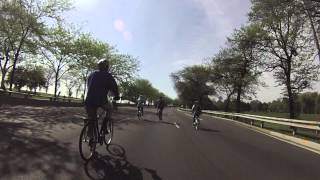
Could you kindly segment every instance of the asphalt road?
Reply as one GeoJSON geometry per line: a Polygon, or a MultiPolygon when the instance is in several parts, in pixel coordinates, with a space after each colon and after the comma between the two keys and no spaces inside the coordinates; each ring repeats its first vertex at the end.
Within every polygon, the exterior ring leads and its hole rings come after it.
{"type": "Polygon", "coordinates": [[[97,156],[86,163],[80,158],[78,150],[78,140],[82,124],[80,117],[85,114],[82,108],[25,107],[18,106],[16,107],[1,107],[0,112],[0,179],[53,179],[70,179],[74,180],[85,179],[108,179],[122,180],[129,179],[140,180],[144,179],[163,180],[211,180],[218,179],[242,180],[258,179],[274,180],[295,179],[299,180],[312,179],[320,179],[319,168],[320,156],[314,153],[255,132],[227,121],[219,120],[206,116],[202,117],[200,130],[196,131],[191,127],[192,118],[184,112],[179,112],[173,109],[165,109],[163,121],[158,120],[153,109],[146,110],[144,119],[140,121],[136,119],[136,110],[132,108],[120,108],[118,112],[114,114],[115,124],[115,134],[113,143],[109,147],[99,146],[97,156]]]}

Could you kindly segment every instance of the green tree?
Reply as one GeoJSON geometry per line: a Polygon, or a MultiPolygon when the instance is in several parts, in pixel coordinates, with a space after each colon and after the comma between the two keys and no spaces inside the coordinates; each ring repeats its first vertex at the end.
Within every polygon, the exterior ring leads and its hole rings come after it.
{"type": "MultiPolygon", "coordinates": [[[[17,64],[19,59],[22,52],[29,53],[33,53],[37,50],[37,46],[42,39],[45,35],[45,31],[46,27],[45,20],[52,20],[54,21],[60,19],[60,15],[66,10],[70,9],[70,3],[66,0],[61,1],[57,0],[3,0],[0,4],[0,36],[6,41],[2,41],[6,44],[3,47],[4,52],[1,56],[5,56],[6,63],[4,63],[2,67],[2,76],[6,76],[6,72],[8,71],[9,59],[11,62],[11,66],[12,68],[10,76],[10,90],[12,90],[12,85],[14,80],[14,76],[17,64]]],[[[2,84],[2,85],[4,89],[4,84],[2,84]]]]}
{"type": "Polygon", "coordinates": [[[234,69],[234,67],[232,61],[234,60],[231,53],[230,54],[230,49],[223,49],[213,58],[211,66],[211,75],[212,81],[213,81],[216,88],[217,93],[221,96],[225,96],[226,98],[224,106],[224,111],[228,112],[230,107],[230,102],[231,98],[235,95],[236,91],[237,77],[237,73],[234,69]]]}
{"type": "Polygon", "coordinates": [[[46,83],[46,80],[44,70],[41,66],[37,66],[29,67],[27,65],[26,75],[24,78],[25,78],[27,82],[26,85],[30,90],[31,92],[33,89],[35,94],[37,89],[38,88],[45,87],[46,83]]]}
{"type": "Polygon", "coordinates": [[[24,87],[27,83],[27,73],[25,68],[21,66],[18,66],[16,69],[16,75],[14,79],[14,80],[11,81],[11,76],[8,76],[7,82],[12,82],[16,90],[18,90],[20,92],[22,87],[24,87]]]}
{"type": "Polygon", "coordinates": [[[212,85],[210,77],[211,72],[209,67],[202,65],[194,65],[196,66],[187,67],[182,70],[179,71],[171,74],[171,77],[174,83],[175,88],[182,103],[186,104],[190,107],[196,99],[197,100],[201,102],[201,103],[207,101],[209,95],[213,95],[216,94],[215,89],[212,85]]]}
{"type": "Polygon", "coordinates": [[[149,80],[143,79],[137,79],[133,82],[125,83],[122,87],[123,94],[123,98],[127,99],[136,103],[139,96],[139,95],[143,95],[146,100],[151,101],[155,101],[157,97],[158,95],[159,97],[159,91],[153,87],[149,80]]]}
{"type": "Polygon", "coordinates": [[[268,70],[272,70],[279,85],[283,85],[286,87],[285,92],[286,97],[288,97],[288,102],[290,118],[295,118],[295,99],[298,93],[302,91],[303,89],[311,87],[311,82],[317,79],[317,72],[319,67],[310,60],[314,51],[312,46],[308,41],[307,33],[305,28],[306,24],[304,19],[300,18],[300,14],[298,12],[296,7],[289,1],[267,0],[253,0],[252,10],[250,14],[250,21],[258,24],[263,31],[264,37],[260,44],[261,55],[262,53],[268,70]]]}
{"type": "Polygon", "coordinates": [[[236,112],[240,113],[241,104],[241,100],[244,96],[245,99],[247,95],[255,94],[255,91],[260,83],[258,79],[261,74],[260,68],[261,64],[259,60],[259,55],[257,51],[257,47],[259,46],[259,42],[261,34],[260,26],[256,24],[251,24],[241,28],[235,31],[233,35],[229,39],[228,37],[228,42],[230,45],[231,50],[231,54],[233,54],[232,58],[228,60],[232,65],[231,70],[235,71],[233,75],[236,77],[235,85],[236,95],[237,93],[236,102],[236,112]]]}
{"type": "Polygon", "coordinates": [[[82,80],[83,84],[83,94],[86,94],[87,82],[88,77],[90,73],[97,69],[97,63],[101,58],[105,58],[109,59],[112,49],[109,45],[103,42],[99,41],[95,39],[89,34],[80,34],[75,40],[72,45],[72,56],[76,61],[73,63],[72,68],[73,66],[73,71],[77,71],[78,73],[78,77],[82,80]]]}
{"type": "Polygon", "coordinates": [[[44,46],[46,48],[42,48],[41,51],[43,58],[43,64],[53,71],[54,77],[54,97],[57,97],[58,87],[58,85],[61,79],[71,68],[73,63],[72,52],[72,42],[74,38],[74,36],[72,32],[62,27],[63,25],[59,23],[56,27],[53,27],[50,31],[50,35],[46,37],[45,43],[44,46]]]}
{"type": "Polygon", "coordinates": [[[120,86],[125,83],[131,82],[134,80],[139,69],[139,61],[135,58],[130,55],[120,54],[116,53],[112,53],[110,57],[110,71],[120,85],[120,86]]]}
{"type": "Polygon", "coordinates": [[[307,92],[299,95],[299,98],[298,98],[301,104],[301,113],[308,113],[306,114],[316,113],[316,109],[318,93],[316,92],[307,92]]]}
{"type": "Polygon", "coordinates": [[[82,83],[83,82],[79,81],[78,72],[74,71],[70,70],[72,71],[70,71],[64,76],[63,80],[64,84],[67,89],[67,91],[68,97],[72,97],[73,93],[74,88],[76,91],[76,98],[78,95],[79,89],[79,85],[81,88],[82,83]]]}
{"type": "MultiPolygon", "coordinates": [[[[36,89],[39,88],[44,87],[45,85],[45,76],[43,68],[40,66],[34,66],[28,65],[26,66],[18,66],[16,70],[16,76],[13,82],[14,87],[19,91],[21,91],[21,88],[25,86],[29,88],[30,92],[31,91],[33,90],[36,94],[36,89]]],[[[11,76],[8,76],[8,81],[10,81],[11,76]]]]}
{"type": "Polygon", "coordinates": [[[310,33],[310,39],[313,43],[314,41],[315,47],[316,47],[318,52],[317,52],[319,60],[320,60],[320,41],[319,37],[320,31],[320,2],[316,0],[296,0],[291,3],[294,3],[297,7],[299,9],[300,9],[301,18],[305,19],[308,23],[307,28],[308,26],[312,33],[310,33]]]}

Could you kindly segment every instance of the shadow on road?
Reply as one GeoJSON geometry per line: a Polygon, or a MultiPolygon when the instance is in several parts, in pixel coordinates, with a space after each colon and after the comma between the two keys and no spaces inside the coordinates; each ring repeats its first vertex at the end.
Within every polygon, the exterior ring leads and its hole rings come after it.
{"type": "Polygon", "coordinates": [[[0,170],[1,178],[8,179],[31,179],[27,177],[30,173],[37,174],[37,179],[49,179],[47,180],[61,179],[62,173],[64,177],[68,177],[68,179],[78,179],[76,174],[77,168],[67,165],[73,162],[74,152],[69,151],[71,148],[69,143],[60,143],[50,139],[31,136],[26,136],[24,131],[25,124],[21,123],[0,123],[0,170]]]}
{"type": "Polygon", "coordinates": [[[218,130],[207,128],[200,127],[199,129],[200,131],[211,132],[217,133],[221,131],[218,130]]]}
{"type": "Polygon", "coordinates": [[[151,176],[153,180],[161,180],[161,179],[155,170],[147,168],[140,168],[130,163],[127,159],[125,150],[121,145],[112,144],[107,147],[108,155],[101,155],[97,153],[93,158],[85,163],[84,169],[88,177],[93,180],[111,180],[115,179],[124,180],[144,180],[143,171],[147,172],[151,176]]]}

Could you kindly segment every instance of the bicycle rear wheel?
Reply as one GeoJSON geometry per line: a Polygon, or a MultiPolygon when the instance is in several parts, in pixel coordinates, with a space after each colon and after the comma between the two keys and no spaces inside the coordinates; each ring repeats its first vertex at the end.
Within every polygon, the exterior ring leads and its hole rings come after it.
{"type": "MultiPolygon", "coordinates": [[[[88,161],[93,155],[95,151],[96,147],[96,142],[90,142],[90,136],[89,138],[88,133],[89,128],[88,123],[83,127],[83,128],[80,134],[79,143],[79,149],[80,155],[83,160],[88,161]]],[[[93,140],[91,140],[91,141],[95,141],[93,140]]]]}
{"type": "Polygon", "coordinates": [[[107,145],[111,144],[113,137],[113,121],[110,116],[109,118],[108,116],[107,123],[106,132],[104,136],[104,143],[107,145]]]}
{"type": "Polygon", "coordinates": [[[140,109],[138,112],[138,119],[141,120],[142,118],[142,113],[140,109]]]}
{"type": "Polygon", "coordinates": [[[195,129],[198,130],[199,130],[200,122],[199,118],[197,116],[196,120],[195,129]]]}

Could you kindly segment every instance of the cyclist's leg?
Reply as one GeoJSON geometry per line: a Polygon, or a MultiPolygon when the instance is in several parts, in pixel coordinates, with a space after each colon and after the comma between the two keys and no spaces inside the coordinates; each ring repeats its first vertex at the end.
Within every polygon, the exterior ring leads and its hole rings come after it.
{"type": "Polygon", "coordinates": [[[162,120],[162,113],[163,109],[160,108],[159,111],[159,119],[162,120]]]}
{"type": "Polygon", "coordinates": [[[145,107],[141,106],[141,111],[143,117],[144,112],[144,108],[145,107]]]}
{"type": "Polygon", "coordinates": [[[88,117],[88,123],[89,121],[88,128],[88,135],[91,139],[93,137],[95,121],[97,121],[97,109],[98,108],[94,107],[87,106],[86,109],[88,117]]]}
{"type": "Polygon", "coordinates": [[[199,125],[200,123],[200,118],[199,120],[200,116],[200,112],[197,112],[196,115],[196,120],[199,125]]]}
{"type": "Polygon", "coordinates": [[[100,107],[105,111],[106,115],[105,113],[105,118],[103,120],[101,130],[101,134],[103,134],[107,132],[107,124],[111,115],[110,114],[112,110],[111,105],[110,107],[107,103],[106,105],[100,107]]]}

